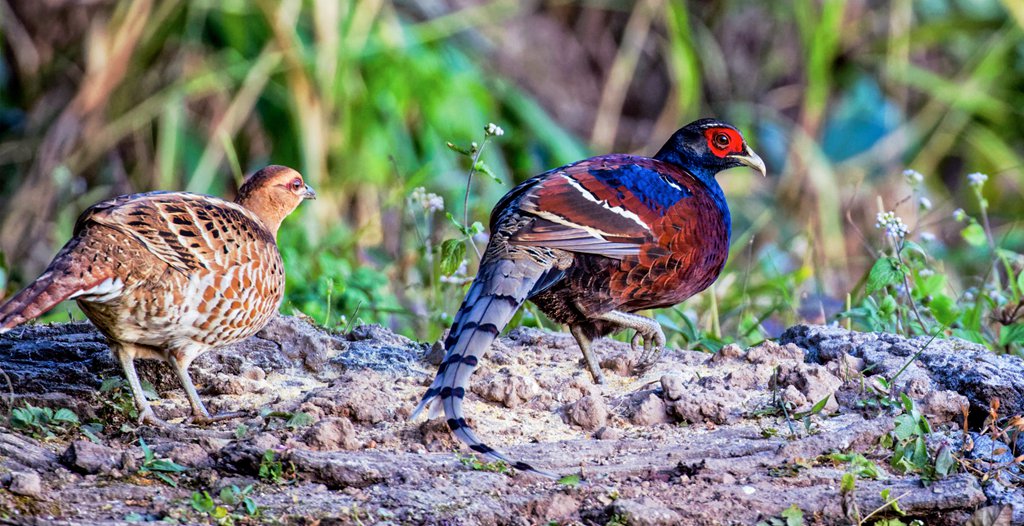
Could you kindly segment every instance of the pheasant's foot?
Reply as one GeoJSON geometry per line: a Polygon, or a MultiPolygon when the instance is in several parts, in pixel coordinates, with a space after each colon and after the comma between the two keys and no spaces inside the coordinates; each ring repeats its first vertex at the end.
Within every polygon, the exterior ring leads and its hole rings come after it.
{"type": "Polygon", "coordinates": [[[240,411],[235,411],[231,412],[225,412],[212,415],[206,414],[194,414],[190,422],[196,425],[205,425],[224,421],[239,418],[243,418],[249,416],[248,412],[240,411]]]}
{"type": "Polygon", "coordinates": [[[145,407],[139,410],[139,415],[137,420],[140,425],[146,424],[147,425],[151,425],[160,428],[166,428],[175,427],[174,425],[156,416],[151,406],[147,404],[145,407]]]}
{"type": "MultiPolygon", "coordinates": [[[[657,363],[663,355],[666,338],[660,326],[654,324],[655,331],[642,335],[643,341],[643,350],[638,360],[637,367],[640,371],[645,371],[657,363]]],[[[634,337],[634,342],[641,333],[638,330],[634,337]]]]}
{"type": "Polygon", "coordinates": [[[604,376],[600,368],[599,362],[592,349],[591,341],[586,335],[581,327],[577,326],[571,326],[570,330],[580,346],[587,368],[590,373],[595,384],[605,384],[604,376]]]}
{"type": "Polygon", "coordinates": [[[597,317],[610,322],[623,329],[632,329],[636,332],[631,340],[631,347],[634,352],[638,352],[638,347],[642,340],[643,349],[640,353],[636,368],[641,371],[648,369],[660,359],[666,340],[665,336],[660,324],[649,318],[634,314],[617,311],[611,311],[597,317]]]}

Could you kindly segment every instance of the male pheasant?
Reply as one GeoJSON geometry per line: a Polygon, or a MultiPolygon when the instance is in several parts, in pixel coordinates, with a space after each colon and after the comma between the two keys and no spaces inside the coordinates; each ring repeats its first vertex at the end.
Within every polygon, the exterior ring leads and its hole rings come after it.
{"type": "Polygon", "coordinates": [[[726,261],[731,231],[729,208],[714,175],[723,169],[746,165],[766,174],[766,167],[733,126],[714,119],[700,119],[678,130],[653,158],[616,154],[593,157],[540,174],[516,186],[498,202],[491,215],[490,227],[492,234],[477,275],[454,319],[445,343],[446,355],[433,382],[411,418],[429,406],[432,418],[443,408],[450,430],[473,450],[492,459],[505,461],[518,469],[538,472],[527,463],[510,461],[506,456],[482,443],[467,425],[462,409],[469,378],[478,361],[525,300],[531,300],[552,320],[569,326],[581,349],[588,369],[597,383],[604,381],[598,362],[591,350],[591,340],[625,328],[635,330],[634,343],[643,338],[645,362],[658,355],[666,340],[659,323],[633,312],[675,305],[709,286],[718,276],[726,261]]]}
{"type": "Polygon", "coordinates": [[[72,237],[40,277],[0,307],[0,333],[44,313],[65,299],[75,299],[88,318],[105,334],[128,379],[141,422],[161,424],[144,396],[134,365],[134,358],[165,360],[173,367],[189,399],[194,421],[208,421],[211,417],[196,393],[187,368],[200,353],[247,338],[260,330],[277,310],[283,295],[286,274],[275,240],[281,221],[305,199],[315,198],[315,193],[295,170],[280,166],[269,166],[254,174],[244,182],[234,203],[208,196],[188,193],[155,192],[121,196],[93,205],[78,218],[72,237]]]}

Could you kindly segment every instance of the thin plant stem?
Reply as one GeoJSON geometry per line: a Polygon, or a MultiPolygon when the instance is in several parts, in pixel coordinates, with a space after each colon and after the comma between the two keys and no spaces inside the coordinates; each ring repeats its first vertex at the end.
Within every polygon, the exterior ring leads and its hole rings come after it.
{"type": "Polygon", "coordinates": [[[980,187],[975,187],[974,190],[979,203],[980,214],[982,219],[982,224],[986,235],[986,239],[993,257],[993,278],[997,290],[1002,289],[1001,279],[997,268],[999,260],[997,256],[997,247],[994,238],[989,218],[987,213],[988,203],[983,195],[980,187]]]}
{"type": "Polygon", "coordinates": [[[866,524],[869,518],[873,516],[898,503],[899,500],[907,496],[910,492],[908,491],[903,494],[893,499],[887,501],[883,503],[883,505],[877,508],[862,519],[857,524],[866,524]]]}
{"type": "Polygon", "coordinates": [[[934,332],[930,338],[920,350],[910,357],[890,380],[890,386],[894,386],[896,381],[909,366],[914,361],[922,354],[946,327],[946,325],[942,325],[934,332]]]}
{"type": "MultiPolygon", "coordinates": [[[[473,177],[476,171],[476,167],[484,149],[489,141],[489,136],[485,136],[483,141],[473,154],[469,170],[464,198],[464,215],[463,226],[467,228],[469,227],[468,215],[469,211],[468,207],[471,185],[473,177]]],[[[482,257],[481,253],[475,243],[471,235],[467,241],[474,251],[479,259],[482,257]]]]}
{"type": "Polygon", "coordinates": [[[909,302],[912,310],[918,322],[923,330],[927,332],[927,327],[921,315],[911,294],[911,285],[908,274],[903,269],[907,267],[902,258],[902,242],[896,241],[894,239],[895,249],[895,254],[900,264],[900,268],[909,302]]]}

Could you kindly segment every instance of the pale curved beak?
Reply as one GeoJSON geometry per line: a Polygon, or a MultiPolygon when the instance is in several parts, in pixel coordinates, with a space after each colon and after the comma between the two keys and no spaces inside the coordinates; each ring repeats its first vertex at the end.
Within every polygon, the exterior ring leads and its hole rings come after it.
{"type": "Polygon", "coordinates": [[[730,156],[732,157],[742,164],[760,172],[764,178],[767,174],[767,170],[764,162],[749,146],[745,146],[745,154],[737,154],[730,156]]]}
{"type": "Polygon", "coordinates": [[[303,199],[310,199],[314,200],[318,197],[316,193],[309,185],[305,185],[304,193],[302,195],[303,199]]]}

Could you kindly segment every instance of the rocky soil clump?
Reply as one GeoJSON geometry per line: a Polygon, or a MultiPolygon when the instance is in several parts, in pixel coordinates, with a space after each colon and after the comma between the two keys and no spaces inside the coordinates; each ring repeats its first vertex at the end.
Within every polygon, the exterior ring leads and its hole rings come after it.
{"type": "Polygon", "coordinates": [[[922,517],[929,524],[961,524],[981,513],[1023,524],[1019,466],[1013,456],[1024,447],[989,418],[997,398],[1002,417],[1024,414],[1024,364],[960,340],[932,341],[814,326],[794,326],[779,339],[746,349],[731,344],[715,354],[670,349],[655,367],[638,371],[629,345],[605,339],[595,343],[608,383],[593,385],[571,335],[517,328],[496,344],[473,377],[465,408],[471,424],[487,443],[566,479],[556,481],[480,462],[452,438],[442,420],[407,420],[436,368],[427,362],[432,348],[370,325],[346,334],[327,333],[298,318],[280,317],[250,340],[200,357],[192,366],[193,377],[211,412],[241,411],[244,415],[201,428],[187,422],[188,404],[169,367],[153,362],[139,368],[160,397],[152,402],[157,414],[180,424],[170,429],[136,425],[130,416],[131,403],[101,336],[87,322],[25,327],[0,336],[0,363],[10,383],[6,409],[31,407],[74,411],[80,424],[4,419],[0,425],[0,522],[35,524],[122,524],[166,520],[186,524],[753,524],[799,510],[807,524],[846,524],[883,507],[874,517],[898,516],[884,499],[898,497],[903,522],[922,517]],[[906,398],[933,430],[919,435],[933,467],[940,455],[961,467],[946,474],[889,467],[896,446],[905,442],[906,398]],[[843,487],[844,474],[858,472],[853,491],[843,487]]]}

